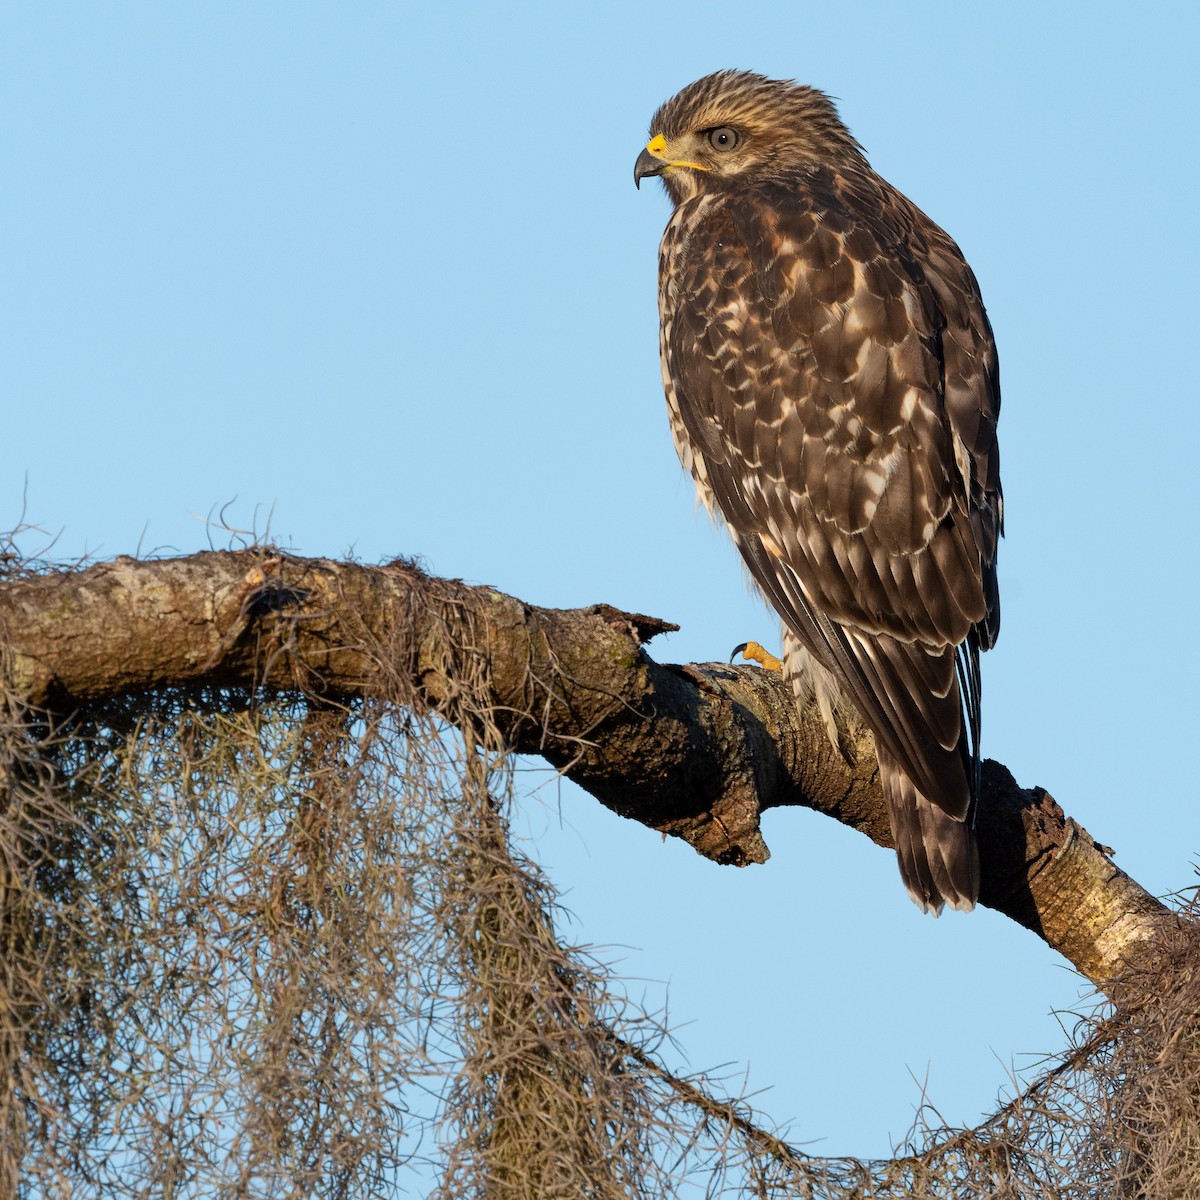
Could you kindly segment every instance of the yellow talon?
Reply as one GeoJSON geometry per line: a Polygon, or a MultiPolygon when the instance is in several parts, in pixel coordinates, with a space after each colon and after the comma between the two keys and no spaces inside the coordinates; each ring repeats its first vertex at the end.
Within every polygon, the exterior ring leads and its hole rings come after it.
{"type": "Polygon", "coordinates": [[[758,663],[766,670],[782,671],[782,664],[779,658],[769,652],[757,642],[750,641],[741,644],[735,648],[731,656],[731,662],[740,654],[745,660],[758,663]]]}

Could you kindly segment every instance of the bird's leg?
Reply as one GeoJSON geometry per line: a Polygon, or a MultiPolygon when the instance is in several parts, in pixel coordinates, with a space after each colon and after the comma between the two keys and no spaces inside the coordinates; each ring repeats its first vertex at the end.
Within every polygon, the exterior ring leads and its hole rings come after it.
{"type": "Polygon", "coordinates": [[[739,644],[733,651],[730,658],[731,662],[740,655],[747,661],[759,663],[764,669],[775,671],[782,671],[782,662],[758,643],[753,641],[739,644]]]}

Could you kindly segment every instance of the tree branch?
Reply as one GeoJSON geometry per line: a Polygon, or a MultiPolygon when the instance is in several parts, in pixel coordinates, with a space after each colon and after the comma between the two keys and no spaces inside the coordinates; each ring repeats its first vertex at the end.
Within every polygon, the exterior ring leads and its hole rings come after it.
{"type": "MultiPolygon", "coordinates": [[[[494,719],[516,751],[541,755],[615,812],[679,838],[718,863],[763,863],[769,854],[758,824],[763,809],[799,804],[827,814],[887,847],[892,844],[869,731],[851,730],[848,762],[832,748],[817,714],[797,711],[790,689],[777,674],[744,667],[657,664],[642,644],[673,625],[601,605],[572,611],[537,608],[495,590],[427,576],[409,562],[372,567],[259,552],[205,552],[181,559],[145,562],[124,558],[80,570],[31,576],[0,588],[0,637],[5,685],[29,706],[62,712],[93,702],[163,687],[244,686],[292,689],[334,697],[387,694],[398,672],[430,708],[452,716],[459,667],[467,656],[485,666],[494,719]]],[[[978,826],[982,873],[981,901],[1038,934],[1100,986],[1177,918],[1114,865],[1102,847],[1040,788],[1022,789],[1000,763],[986,762],[978,826]]]]}

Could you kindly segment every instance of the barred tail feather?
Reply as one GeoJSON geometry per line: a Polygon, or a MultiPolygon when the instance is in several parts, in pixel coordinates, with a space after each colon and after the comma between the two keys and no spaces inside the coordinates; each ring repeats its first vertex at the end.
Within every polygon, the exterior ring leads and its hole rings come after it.
{"type": "Polygon", "coordinates": [[[973,825],[973,810],[965,820],[955,819],[919,793],[905,773],[884,752],[879,757],[883,790],[887,804],[902,880],[915,903],[927,913],[939,916],[944,905],[963,911],[973,910],[979,894],[979,856],[973,825]]]}

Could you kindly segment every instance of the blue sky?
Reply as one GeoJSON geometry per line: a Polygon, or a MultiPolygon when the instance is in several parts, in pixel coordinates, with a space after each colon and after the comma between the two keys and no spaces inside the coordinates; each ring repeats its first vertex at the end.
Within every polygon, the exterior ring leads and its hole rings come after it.
{"type": "MultiPolygon", "coordinates": [[[[775,623],[748,593],[734,552],[697,511],[669,441],[657,367],[656,250],[668,205],[655,186],[634,191],[631,168],[656,105],[694,77],[727,66],[800,79],[831,92],[876,167],[957,238],[979,277],[1000,347],[1004,401],[1001,437],[1009,535],[1000,555],[1005,628],[984,665],[984,749],[1029,785],[1043,785],[1145,885],[1159,894],[1191,884],[1200,835],[1194,766],[1197,387],[1197,10],[1193,5],[865,3],[648,3],[628,4],[39,3],[6,5],[0,15],[0,374],[9,450],[0,484],[0,522],[28,519],[58,534],[58,555],[187,552],[228,539],[204,524],[211,513],[312,555],[421,556],[432,571],[489,583],[539,605],[610,603],[674,619],[683,629],[651,647],[665,661],[716,660],[746,637],[775,642],[775,623]]],[[[519,821],[571,910],[566,936],[603,946],[651,1007],[667,1002],[691,1068],[722,1065],[815,1152],[883,1154],[909,1124],[922,1079],[946,1120],[971,1122],[989,1107],[1010,1073],[1063,1043],[1055,1011],[1077,1005],[1081,981],[1034,938],[988,911],[930,921],[905,900],[892,857],[834,823],[803,811],[768,814],[769,865],[725,870],[604,811],[575,789],[534,772],[519,821]]]]}

